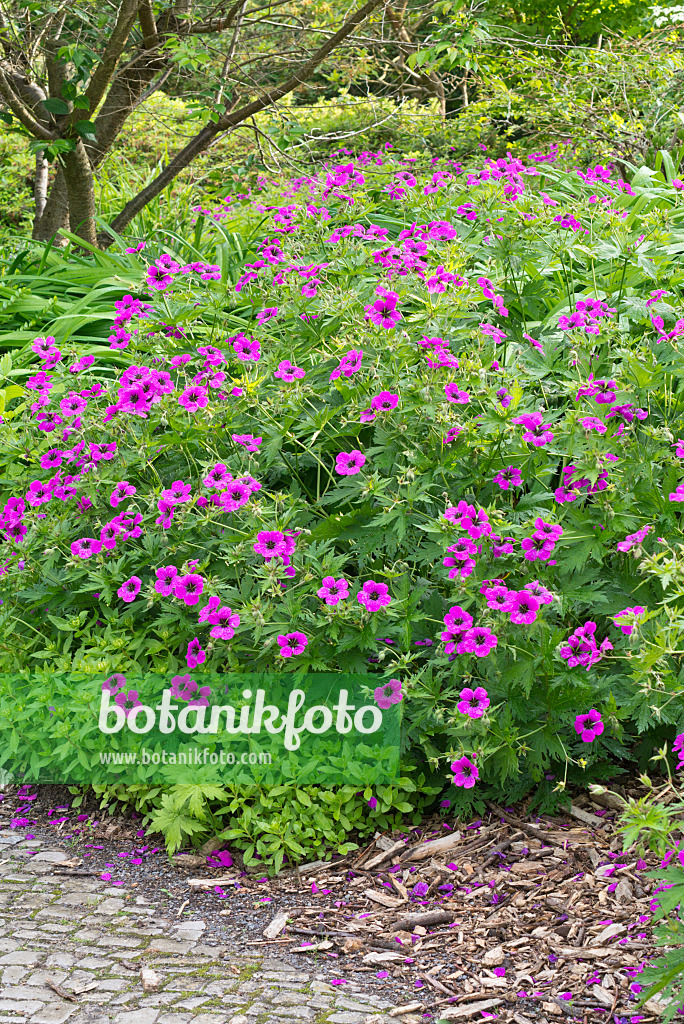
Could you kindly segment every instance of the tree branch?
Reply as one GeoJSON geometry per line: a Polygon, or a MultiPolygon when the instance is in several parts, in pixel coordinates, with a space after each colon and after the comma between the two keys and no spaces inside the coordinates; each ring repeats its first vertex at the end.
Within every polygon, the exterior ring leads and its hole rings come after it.
{"type": "MultiPolygon", "coordinates": [[[[100,103],[115,70],[127,41],[134,22],[137,16],[141,0],[123,0],[119,9],[117,20],[104,55],[95,70],[86,89],[85,94],[90,102],[89,110],[93,113],[100,103]]],[[[77,111],[75,117],[80,116],[77,111]]]]}
{"type": "MultiPolygon", "coordinates": [[[[120,233],[143,208],[166,188],[196,157],[210,146],[216,135],[236,126],[279,100],[305,82],[318,65],[375,9],[385,0],[367,0],[340,28],[334,35],[324,42],[298,70],[284,82],[237,110],[225,113],[216,121],[208,124],[176,154],[164,170],[136,196],[126,204],[112,224],[113,231],[120,233]]],[[[103,245],[110,245],[114,239],[104,234],[100,240],[103,245]]]]}
{"type": "Polygon", "coordinates": [[[146,50],[156,47],[159,43],[157,28],[150,0],[142,0],[138,14],[139,21],[143,35],[143,44],[146,50]]]}
{"type": "Polygon", "coordinates": [[[46,141],[51,141],[57,138],[56,134],[46,128],[35,119],[13,89],[4,71],[0,67],[0,96],[22,125],[33,137],[46,141]]]}

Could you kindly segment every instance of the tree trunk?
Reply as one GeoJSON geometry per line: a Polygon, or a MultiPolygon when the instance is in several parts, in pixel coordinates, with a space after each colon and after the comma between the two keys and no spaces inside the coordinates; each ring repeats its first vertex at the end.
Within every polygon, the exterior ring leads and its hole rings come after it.
{"type": "Polygon", "coordinates": [[[55,236],[60,229],[69,229],[70,225],[69,218],[69,208],[66,181],[62,167],[58,164],[56,174],[49,192],[41,219],[35,218],[33,229],[33,239],[40,241],[46,241],[55,236]]]}
{"type": "Polygon", "coordinates": [[[92,246],[97,247],[97,238],[95,220],[94,178],[89,158],[82,140],[78,139],[74,150],[64,155],[64,174],[68,199],[70,230],[92,246]]]}
{"type": "Polygon", "coordinates": [[[35,238],[35,233],[45,210],[49,180],[49,165],[42,151],[37,151],[35,158],[35,173],[34,194],[35,216],[33,227],[33,233],[35,238]]]}

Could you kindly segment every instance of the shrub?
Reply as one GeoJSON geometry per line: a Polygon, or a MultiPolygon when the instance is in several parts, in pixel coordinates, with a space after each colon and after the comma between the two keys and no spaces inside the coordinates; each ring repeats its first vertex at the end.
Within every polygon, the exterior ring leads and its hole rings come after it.
{"type": "MultiPolygon", "coordinates": [[[[188,644],[198,637],[209,670],[335,670],[368,674],[376,683],[401,678],[405,697],[405,762],[461,814],[490,797],[512,801],[532,792],[543,806],[561,798],[568,782],[602,780],[629,764],[639,736],[644,756],[683,721],[681,649],[684,566],[680,519],[683,410],[679,351],[681,190],[668,157],[662,172],[640,171],[630,186],[603,166],[579,173],[560,170],[551,157],[490,161],[467,172],[448,160],[420,172],[412,161],[369,152],[292,181],[262,181],[262,191],[204,208],[190,237],[102,258],[124,293],[109,306],[110,334],[84,351],[74,340],[72,313],[49,318],[49,335],[4,355],[0,370],[5,375],[1,669],[9,673],[30,663],[51,672],[174,672],[187,666],[188,644]],[[278,640],[291,632],[302,635],[295,647],[278,640]]],[[[189,817],[181,792],[151,812],[168,832],[168,816],[189,817]]],[[[226,810],[222,797],[201,800],[200,832],[226,810]]],[[[243,816],[230,832],[246,849],[255,845],[243,816]]]]}

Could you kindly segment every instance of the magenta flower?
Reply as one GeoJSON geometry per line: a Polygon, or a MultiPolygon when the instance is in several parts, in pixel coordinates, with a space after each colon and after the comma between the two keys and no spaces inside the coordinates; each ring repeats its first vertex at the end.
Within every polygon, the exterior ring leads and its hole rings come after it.
{"type": "Polygon", "coordinates": [[[179,503],[183,503],[191,499],[192,484],[186,484],[181,480],[177,480],[172,483],[171,487],[162,490],[162,499],[173,504],[179,503]]]}
{"type": "Polygon", "coordinates": [[[540,602],[535,595],[524,589],[516,593],[509,594],[509,607],[511,622],[518,624],[523,624],[528,625],[534,622],[537,617],[537,612],[540,606],[540,602]]]}
{"type": "Polygon", "coordinates": [[[460,390],[456,383],[448,383],[444,389],[448,402],[459,404],[468,404],[470,400],[470,396],[467,392],[460,390]]]}
{"type": "Polygon", "coordinates": [[[234,443],[244,447],[250,452],[256,452],[263,441],[262,437],[256,437],[251,434],[232,434],[231,437],[234,443]]]}
{"type": "Polygon", "coordinates": [[[106,679],[102,684],[102,690],[111,694],[115,694],[123,690],[126,684],[126,677],[122,674],[116,673],[106,679]]]}
{"type": "Polygon", "coordinates": [[[675,739],[672,747],[673,753],[677,753],[680,762],[676,765],[677,770],[684,766],[684,733],[680,733],[675,739]]]}
{"type": "Polygon", "coordinates": [[[289,658],[301,654],[308,644],[308,640],[305,634],[296,631],[283,635],[277,635],[277,642],[280,648],[279,654],[284,658],[289,658]]]}
{"type": "Polygon", "coordinates": [[[156,525],[161,525],[164,530],[169,528],[174,517],[175,504],[165,499],[159,499],[157,503],[157,507],[160,514],[155,520],[156,525]]]}
{"type": "Polygon", "coordinates": [[[212,628],[210,632],[210,637],[226,640],[230,639],[235,635],[235,630],[240,623],[240,617],[238,613],[233,612],[230,606],[223,606],[209,615],[209,620],[212,624],[212,628]]]}
{"type": "Polygon", "coordinates": [[[488,627],[472,627],[465,632],[462,638],[458,643],[456,649],[458,654],[467,653],[474,654],[479,657],[486,657],[497,644],[498,640],[497,636],[490,631],[488,627]]]}
{"type": "Polygon", "coordinates": [[[598,663],[606,652],[613,649],[613,645],[606,639],[598,646],[595,638],[596,628],[596,623],[589,619],[582,627],[578,627],[570,636],[565,644],[561,646],[559,650],[560,656],[566,660],[569,668],[581,665],[588,671],[592,665],[598,663]]]}
{"type": "Polygon", "coordinates": [[[226,488],[221,493],[218,498],[220,505],[228,511],[236,511],[247,503],[251,497],[251,489],[244,483],[238,480],[235,480],[230,482],[226,488]]]}
{"type": "Polygon", "coordinates": [[[612,616],[615,626],[621,629],[622,633],[629,636],[634,632],[635,626],[639,616],[645,612],[644,606],[636,606],[634,607],[629,607],[619,612],[612,616]],[[620,623],[620,619],[625,620],[620,623]]]}
{"type": "Polygon", "coordinates": [[[401,690],[401,681],[397,679],[390,679],[388,683],[374,689],[373,693],[376,704],[381,710],[386,710],[393,705],[400,702],[403,698],[401,690]]]}
{"type": "Polygon", "coordinates": [[[401,319],[402,315],[396,308],[399,297],[397,293],[391,291],[387,291],[381,286],[375,293],[380,293],[381,297],[371,304],[365,306],[366,319],[370,320],[375,325],[391,331],[401,319]]]}
{"type": "Polygon", "coordinates": [[[136,576],[132,576],[126,581],[122,585],[117,592],[118,596],[126,603],[131,603],[138,595],[140,591],[142,582],[140,578],[136,576]]]}
{"type": "Polygon", "coordinates": [[[331,372],[330,377],[330,381],[337,379],[341,374],[346,377],[350,377],[361,368],[363,353],[363,349],[351,349],[342,357],[338,367],[331,372]]]}
{"type": "Polygon", "coordinates": [[[479,777],[477,766],[464,755],[458,760],[451,764],[451,770],[454,774],[453,782],[456,786],[468,789],[473,788],[479,777]]]}
{"type": "Polygon", "coordinates": [[[472,627],[473,621],[473,617],[460,606],[456,605],[451,608],[444,616],[444,622],[448,631],[455,634],[464,632],[472,627]]]}
{"type": "Polygon", "coordinates": [[[203,478],[203,482],[204,486],[211,490],[221,490],[231,481],[232,475],[228,470],[225,464],[219,463],[213,466],[208,472],[207,476],[203,478]]]}
{"type": "Polygon", "coordinates": [[[370,408],[376,412],[383,411],[390,411],[397,407],[399,395],[386,391],[382,391],[371,399],[370,408]]]}
{"type": "Polygon", "coordinates": [[[598,736],[602,734],[604,730],[604,725],[601,719],[600,713],[592,708],[589,712],[583,715],[578,715],[575,720],[575,730],[584,742],[590,743],[598,736]]]}
{"type": "Polygon", "coordinates": [[[317,592],[317,596],[325,601],[326,605],[333,606],[346,599],[349,595],[349,584],[347,580],[342,577],[337,580],[332,576],[327,576],[322,579],[322,585],[317,592]]]}
{"type": "Polygon", "coordinates": [[[278,368],[274,373],[274,376],[281,379],[285,382],[291,383],[298,379],[305,378],[305,370],[297,367],[289,360],[284,360],[279,363],[278,368]]]}
{"type": "Polygon", "coordinates": [[[71,544],[71,552],[74,557],[85,559],[89,558],[100,553],[103,545],[100,541],[93,538],[83,538],[76,541],[71,544]]]}
{"type": "Polygon", "coordinates": [[[548,561],[552,554],[555,546],[554,541],[541,536],[536,535],[531,538],[524,538],[521,543],[521,547],[524,553],[525,560],[535,560],[548,561]]]}
{"type": "Polygon", "coordinates": [[[377,611],[391,603],[391,598],[387,584],[372,581],[364,583],[362,589],[358,592],[357,597],[358,602],[366,607],[369,612],[373,612],[377,611]]]}
{"type": "Polygon", "coordinates": [[[185,389],[179,397],[178,403],[190,412],[196,412],[198,409],[206,407],[208,403],[208,392],[206,387],[194,384],[185,389]]]}
{"type": "Polygon", "coordinates": [[[201,647],[199,639],[196,637],[188,643],[186,658],[186,661],[188,668],[193,669],[206,660],[206,652],[201,647]]]}
{"type": "Polygon", "coordinates": [[[124,498],[136,494],[136,488],[127,481],[123,480],[116,484],[110,496],[109,500],[111,507],[117,507],[124,498]]]}
{"type": "Polygon", "coordinates": [[[191,679],[189,673],[183,676],[172,676],[170,689],[172,697],[180,700],[187,701],[197,690],[197,683],[191,679]]]}
{"type": "Polygon", "coordinates": [[[132,689],[127,692],[123,691],[116,694],[113,702],[124,711],[127,718],[134,709],[142,704],[138,691],[132,689]]]}
{"type": "Polygon", "coordinates": [[[487,709],[490,705],[490,700],[486,690],[479,686],[474,689],[466,687],[461,690],[457,706],[457,710],[461,713],[473,719],[478,719],[482,717],[487,709]]]}
{"type": "Polygon", "coordinates": [[[262,531],[257,534],[257,539],[253,546],[255,552],[262,555],[267,560],[286,555],[288,551],[288,546],[287,539],[283,533],[279,531],[262,531]]]}
{"type": "Polygon", "coordinates": [[[493,482],[497,483],[502,490],[506,490],[510,487],[517,487],[522,485],[522,475],[520,470],[514,466],[509,466],[499,472],[493,477],[493,482]]]}
{"type": "Polygon", "coordinates": [[[355,475],[359,473],[366,461],[366,456],[358,450],[353,450],[348,453],[343,452],[337,454],[335,470],[339,475],[355,475]]]}
{"type": "Polygon", "coordinates": [[[268,307],[263,309],[256,314],[256,318],[260,325],[262,325],[278,315],[278,307],[268,307]]]}
{"type": "Polygon", "coordinates": [[[583,427],[588,430],[593,430],[600,434],[606,434],[606,426],[603,421],[596,417],[586,417],[580,420],[583,427]]]}
{"type": "Polygon", "coordinates": [[[185,603],[186,606],[193,606],[198,603],[204,588],[204,579],[198,574],[188,574],[184,576],[174,578],[173,589],[174,596],[185,603]]]}
{"type": "Polygon", "coordinates": [[[169,596],[174,592],[175,581],[178,576],[178,570],[176,566],[172,565],[168,565],[155,570],[157,579],[155,585],[155,592],[162,596],[169,596]]]}

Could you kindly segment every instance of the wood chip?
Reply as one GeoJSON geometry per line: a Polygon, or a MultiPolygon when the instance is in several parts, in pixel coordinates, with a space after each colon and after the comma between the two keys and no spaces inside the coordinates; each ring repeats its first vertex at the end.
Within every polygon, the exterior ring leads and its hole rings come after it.
{"type": "Polygon", "coordinates": [[[269,923],[262,933],[265,939],[273,939],[277,937],[287,924],[288,918],[287,913],[278,913],[269,923]]]}
{"type": "Polygon", "coordinates": [[[382,892],[371,889],[366,889],[363,893],[367,898],[385,907],[392,909],[399,907],[405,900],[390,896],[382,892]]]}
{"type": "Polygon", "coordinates": [[[396,1006],[389,1011],[389,1017],[399,1017],[414,1012],[418,1012],[424,1009],[424,1003],[420,1002],[415,1002],[401,1006],[396,1006]]]}
{"type": "Polygon", "coordinates": [[[370,870],[377,867],[387,859],[401,851],[406,851],[406,844],[403,840],[399,840],[391,845],[389,848],[382,851],[363,864],[363,870],[370,870]]]}
{"type": "Polygon", "coordinates": [[[45,985],[53,991],[63,999],[77,1004],[78,1001],[75,995],[69,993],[51,979],[46,977],[45,981],[45,985]]]}
{"type": "Polygon", "coordinates": [[[423,860],[428,857],[432,857],[452,850],[462,838],[461,833],[457,831],[447,836],[421,845],[414,850],[404,859],[413,862],[423,860]]]}
{"type": "Polygon", "coordinates": [[[144,992],[155,992],[159,990],[161,983],[161,979],[157,973],[150,968],[142,968],[140,973],[144,992]]]}
{"type": "Polygon", "coordinates": [[[487,999],[487,1000],[475,1002],[468,1005],[453,1007],[453,1006],[440,1010],[440,1019],[449,1021],[454,1020],[465,1019],[485,1011],[488,1011],[501,1004],[504,1001],[500,999],[487,999]]]}

